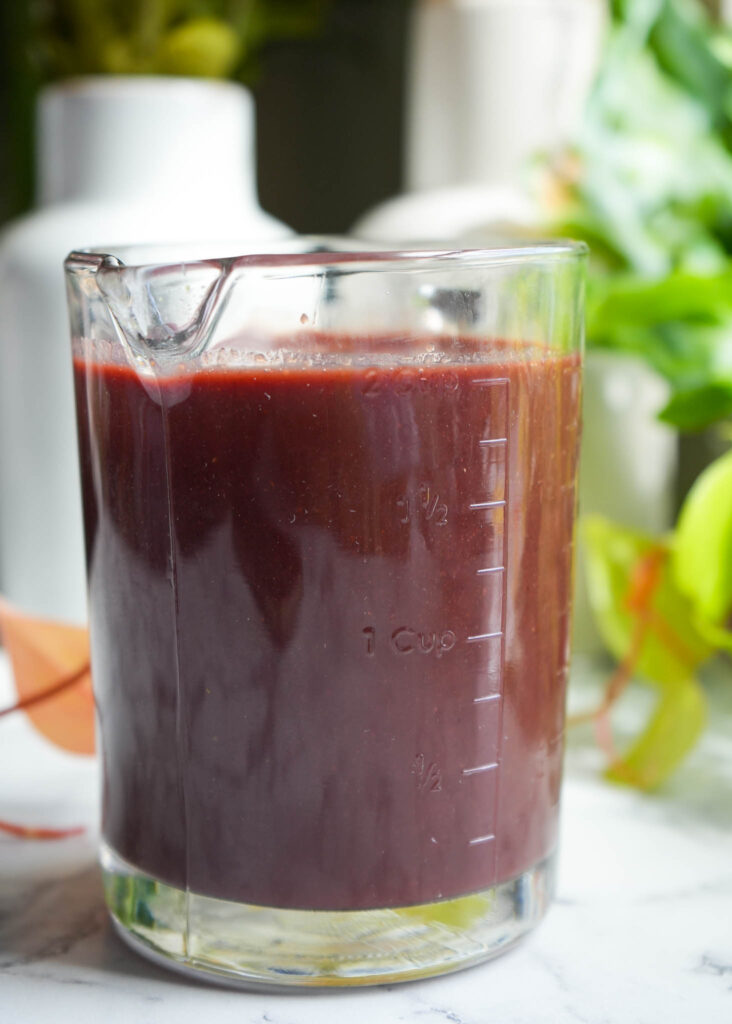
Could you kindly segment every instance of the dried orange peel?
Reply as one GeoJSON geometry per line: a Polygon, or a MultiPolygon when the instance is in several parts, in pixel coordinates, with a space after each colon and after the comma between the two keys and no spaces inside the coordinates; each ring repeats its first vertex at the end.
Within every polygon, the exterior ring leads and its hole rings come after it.
{"type": "Polygon", "coordinates": [[[0,597],[0,634],[12,667],[19,702],[0,713],[4,714],[23,709],[37,730],[55,745],[71,753],[89,755],[94,753],[94,707],[89,660],[88,629],[25,615],[0,597]]]}

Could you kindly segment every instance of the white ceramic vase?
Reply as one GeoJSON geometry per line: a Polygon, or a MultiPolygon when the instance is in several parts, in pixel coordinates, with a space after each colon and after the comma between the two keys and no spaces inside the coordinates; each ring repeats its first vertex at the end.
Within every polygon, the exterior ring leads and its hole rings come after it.
{"type": "Polygon", "coordinates": [[[511,185],[527,159],[542,149],[553,149],[573,136],[583,115],[586,95],[595,75],[606,18],[606,0],[418,0],[413,11],[407,86],[406,149],[406,189],[411,192],[458,184],[511,185]]]}
{"type": "Polygon", "coordinates": [[[406,84],[404,194],[375,207],[354,226],[354,233],[365,238],[417,242],[476,235],[481,229],[512,229],[536,222],[537,211],[522,184],[527,161],[539,151],[558,149],[575,136],[599,60],[607,18],[606,0],[417,0],[412,13],[406,84]]]}
{"type": "Polygon", "coordinates": [[[253,101],[247,90],[235,84],[183,78],[104,77],[73,80],[49,87],[40,96],[37,123],[38,173],[38,210],[8,227],[0,239],[0,591],[32,613],[79,622],[86,618],[83,541],[70,351],[62,262],[70,249],[108,244],[209,240],[240,244],[242,251],[256,242],[290,234],[286,227],[259,209],[256,192],[253,101]]]}

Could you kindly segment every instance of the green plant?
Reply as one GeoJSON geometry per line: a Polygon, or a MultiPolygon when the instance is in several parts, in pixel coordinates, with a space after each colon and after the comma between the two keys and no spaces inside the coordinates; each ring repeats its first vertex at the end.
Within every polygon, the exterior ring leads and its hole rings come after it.
{"type": "Polygon", "coordinates": [[[331,0],[123,0],[45,0],[36,5],[36,55],[44,76],[53,78],[84,74],[161,74],[252,79],[258,56],[264,46],[274,39],[312,35],[320,29],[331,0]]]}
{"type": "Polygon", "coordinates": [[[559,157],[540,177],[546,217],[554,232],[586,239],[592,250],[588,294],[588,344],[638,354],[670,381],[673,396],[661,417],[683,431],[700,430],[732,413],[732,36],[714,24],[699,0],[613,0],[613,23],[602,65],[576,149],[559,157]]]}
{"type": "Polygon", "coordinates": [[[589,596],[605,643],[620,662],[601,707],[591,715],[599,725],[599,734],[611,756],[609,777],[650,790],[664,781],[696,743],[705,723],[705,697],[696,675],[700,666],[717,652],[732,652],[732,449],[702,472],[685,500],[674,533],[661,539],[643,535],[597,517],[584,522],[584,539],[587,555],[589,596]],[[658,697],[656,709],[644,732],[624,755],[617,755],[610,739],[609,712],[633,676],[655,687],[658,697]]]}

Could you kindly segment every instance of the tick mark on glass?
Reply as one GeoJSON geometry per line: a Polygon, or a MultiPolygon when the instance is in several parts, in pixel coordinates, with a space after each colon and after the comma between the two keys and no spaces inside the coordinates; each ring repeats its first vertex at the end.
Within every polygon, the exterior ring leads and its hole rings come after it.
{"type": "Polygon", "coordinates": [[[467,638],[467,643],[480,643],[503,636],[503,632],[501,631],[487,633],[469,636],[467,638]]]}
{"type": "Polygon", "coordinates": [[[478,845],[490,842],[495,840],[495,835],[491,834],[480,836],[469,840],[469,845],[472,846],[478,845]]]}
{"type": "Polygon", "coordinates": [[[493,762],[486,764],[467,769],[463,769],[462,774],[465,776],[471,776],[494,770],[498,768],[498,762],[493,762]]]}

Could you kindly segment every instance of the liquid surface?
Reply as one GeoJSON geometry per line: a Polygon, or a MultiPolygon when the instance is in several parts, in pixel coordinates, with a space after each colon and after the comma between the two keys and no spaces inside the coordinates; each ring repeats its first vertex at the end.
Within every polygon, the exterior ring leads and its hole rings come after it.
{"type": "Polygon", "coordinates": [[[578,429],[579,365],[574,358],[397,367],[212,368],[143,384],[129,367],[75,360],[90,581],[93,669],[100,716],[104,780],[104,837],[114,851],[149,875],[203,895],[263,906],[335,910],[420,904],[472,892],[515,877],[547,855],[555,845],[561,767],[578,429]]]}

